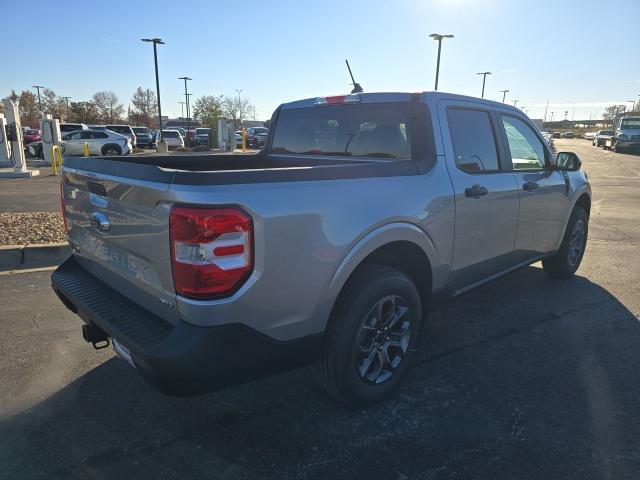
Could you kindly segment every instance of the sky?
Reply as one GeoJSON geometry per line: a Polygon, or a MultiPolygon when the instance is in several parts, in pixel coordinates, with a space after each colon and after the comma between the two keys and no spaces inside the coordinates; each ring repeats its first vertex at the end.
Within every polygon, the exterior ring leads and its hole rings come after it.
{"type": "Polygon", "coordinates": [[[68,0],[61,2],[34,0],[27,2],[0,0],[3,21],[0,25],[0,42],[3,52],[0,61],[0,96],[41,84],[74,101],[87,100],[98,90],[113,90],[127,106],[136,87],[155,89],[152,46],[139,40],[144,37],[160,37],[167,43],[158,49],[162,115],[180,116],[185,84],[177,77],[190,76],[189,89],[195,99],[201,95],[237,95],[236,89],[255,106],[257,119],[265,120],[279,104],[293,100],[349,92],[351,83],[343,60],[348,58],[357,81],[368,91],[422,91],[434,88],[437,43],[428,37],[429,33],[455,34],[443,42],[440,73],[439,90],[475,96],[481,95],[482,78],[477,72],[488,71],[485,97],[502,101],[500,90],[508,89],[507,102],[517,101],[531,118],[542,118],[548,101],[547,119],[553,118],[598,118],[608,104],[640,99],[640,62],[637,57],[640,0],[618,0],[609,8],[607,2],[586,0],[396,0],[322,0],[164,1],[122,1],[96,2],[68,0]]]}

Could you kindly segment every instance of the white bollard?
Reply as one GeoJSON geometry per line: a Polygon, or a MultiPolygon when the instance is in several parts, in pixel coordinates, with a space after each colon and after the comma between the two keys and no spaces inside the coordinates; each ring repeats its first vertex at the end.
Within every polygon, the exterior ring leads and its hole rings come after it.
{"type": "Polygon", "coordinates": [[[12,170],[6,169],[0,173],[1,177],[30,177],[39,175],[39,170],[28,170],[26,164],[23,145],[22,132],[18,106],[18,102],[6,97],[3,102],[8,128],[15,131],[16,135],[15,140],[11,140],[11,158],[14,166],[12,170]]]}
{"type": "Polygon", "coordinates": [[[51,165],[52,161],[52,147],[55,145],[60,145],[61,141],[60,124],[59,120],[54,118],[49,113],[46,116],[40,119],[40,127],[42,140],[43,154],[45,164],[51,165]]]}
{"type": "Polygon", "coordinates": [[[0,167],[14,167],[11,158],[11,147],[10,143],[6,139],[6,127],[7,123],[4,114],[0,114],[0,167]]]}

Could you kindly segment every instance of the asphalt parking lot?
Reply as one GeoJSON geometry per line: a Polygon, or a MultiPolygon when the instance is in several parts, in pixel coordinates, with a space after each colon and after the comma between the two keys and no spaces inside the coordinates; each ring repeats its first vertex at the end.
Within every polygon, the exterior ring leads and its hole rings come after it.
{"type": "Polygon", "coordinates": [[[308,368],[188,400],[164,397],[145,385],[135,372],[108,350],[95,351],[80,338],[80,319],[66,310],[49,288],[49,272],[0,276],[0,380],[0,478],[216,478],[356,478],[379,479],[448,478],[544,478],[619,479],[640,477],[640,265],[640,156],[603,151],[582,140],[556,140],[556,149],[577,151],[590,178],[594,194],[587,252],[578,274],[570,280],[552,280],[535,264],[453,300],[430,315],[420,346],[420,359],[399,395],[384,404],[365,410],[350,411],[332,402],[316,386],[308,368]]]}

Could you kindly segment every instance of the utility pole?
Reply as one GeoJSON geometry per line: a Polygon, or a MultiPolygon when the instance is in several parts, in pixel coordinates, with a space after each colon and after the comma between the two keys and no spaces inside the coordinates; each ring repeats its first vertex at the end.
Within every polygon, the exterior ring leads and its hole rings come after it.
{"type": "Polygon", "coordinates": [[[189,81],[193,79],[187,76],[183,76],[185,77],[180,77],[178,78],[184,80],[185,93],[184,94],[186,99],[186,103],[187,125],[187,133],[189,133],[190,129],[190,122],[189,124],[190,116],[190,109],[189,96],[192,95],[188,93],[187,85],[187,81],[189,81]]]}
{"type": "MultiPolygon", "coordinates": [[[[241,98],[241,92],[244,90],[242,89],[234,89],[238,94],[238,120],[240,124],[240,127],[242,124],[242,120],[241,115],[242,117],[241,98]]],[[[238,127],[234,125],[234,129],[238,127]]]]}
{"type": "Polygon", "coordinates": [[[542,121],[546,122],[547,116],[548,107],[549,103],[548,98],[546,101],[544,116],[544,120],[542,121]]]}
{"type": "MultiPolygon", "coordinates": [[[[157,58],[157,45],[165,43],[159,38],[155,38],[150,38],[140,39],[144,42],[149,42],[153,43],[155,73],[157,94],[158,112],[158,118],[160,137],[160,143],[164,145],[163,133],[162,122],[161,103],[159,83],[158,63],[157,58]]],[[[157,151],[159,146],[156,146],[157,151]]]]}
{"type": "Polygon", "coordinates": [[[69,99],[73,97],[67,96],[63,96],[62,98],[65,100],[66,104],[66,113],[65,117],[67,117],[68,118],[64,118],[68,120],[69,112],[69,99]]]}
{"type": "Polygon", "coordinates": [[[184,119],[184,110],[185,102],[179,102],[177,103],[181,104],[181,118],[184,119]]]}
{"type": "Polygon", "coordinates": [[[491,75],[492,73],[488,71],[484,72],[478,72],[477,75],[482,75],[483,77],[482,89],[481,98],[484,98],[485,87],[486,79],[487,75],[491,75]]]}
{"type": "Polygon", "coordinates": [[[37,89],[37,91],[38,103],[40,112],[44,113],[42,107],[41,97],[40,93],[40,89],[44,89],[46,87],[38,85],[34,85],[31,87],[37,89]]]}
{"type": "Polygon", "coordinates": [[[505,103],[506,96],[506,92],[507,93],[511,91],[507,89],[503,90],[498,91],[502,93],[503,93],[503,97],[502,102],[505,103]]]}
{"type": "Polygon", "coordinates": [[[441,50],[442,40],[445,38],[454,38],[454,35],[450,34],[439,34],[433,33],[429,35],[429,36],[438,42],[438,46],[437,61],[436,67],[435,84],[434,90],[436,91],[438,90],[439,70],[440,66],[441,50]]]}

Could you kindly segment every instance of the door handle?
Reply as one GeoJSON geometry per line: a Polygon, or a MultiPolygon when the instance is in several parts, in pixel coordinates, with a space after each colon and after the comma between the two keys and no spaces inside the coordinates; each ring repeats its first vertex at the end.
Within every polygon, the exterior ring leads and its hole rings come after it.
{"type": "Polygon", "coordinates": [[[488,192],[487,188],[476,184],[471,187],[465,189],[465,196],[468,197],[474,198],[476,199],[487,194],[488,192]]]}
{"type": "Polygon", "coordinates": [[[539,188],[539,184],[535,182],[525,182],[523,185],[523,190],[528,191],[533,191],[539,188]]]}

